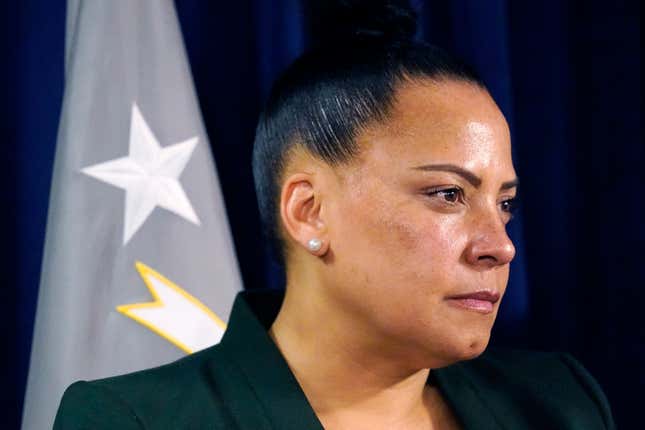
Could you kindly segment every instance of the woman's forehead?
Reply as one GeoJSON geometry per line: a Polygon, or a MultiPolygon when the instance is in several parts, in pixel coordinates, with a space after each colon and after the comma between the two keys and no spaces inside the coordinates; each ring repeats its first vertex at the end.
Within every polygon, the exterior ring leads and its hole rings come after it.
{"type": "Polygon", "coordinates": [[[453,134],[463,131],[468,124],[475,123],[486,126],[495,131],[504,131],[507,127],[505,119],[497,106],[486,90],[475,84],[469,82],[452,80],[443,80],[437,81],[426,79],[408,82],[399,85],[396,91],[392,110],[386,122],[391,131],[397,131],[404,134],[432,131],[436,133],[449,133],[453,134]]]}
{"type": "Polygon", "coordinates": [[[513,176],[509,131],[505,119],[486,90],[472,84],[455,81],[420,83],[409,83],[397,90],[397,97],[391,113],[387,120],[365,130],[358,138],[362,160],[372,164],[390,166],[436,162],[453,163],[472,169],[485,169],[493,167],[506,171],[505,176],[513,176]]]}

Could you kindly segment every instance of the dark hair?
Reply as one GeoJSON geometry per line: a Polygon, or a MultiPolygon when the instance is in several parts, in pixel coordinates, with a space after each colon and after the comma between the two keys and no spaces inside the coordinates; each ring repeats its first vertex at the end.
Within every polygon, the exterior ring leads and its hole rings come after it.
{"type": "Polygon", "coordinates": [[[280,192],[280,180],[288,153],[297,145],[332,166],[351,160],[359,152],[354,138],[371,123],[385,120],[393,104],[396,87],[404,81],[422,78],[437,80],[448,79],[466,81],[485,87],[475,72],[463,63],[437,47],[413,40],[416,29],[416,14],[407,1],[378,1],[374,0],[350,1],[321,0],[307,3],[309,15],[315,17],[310,26],[313,47],[286,69],[273,86],[257,127],[253,153],[253,172],[261,219],[264,230],[280,263],[284,265],[285,249],[279,226],[278,203],[280,192]]]}

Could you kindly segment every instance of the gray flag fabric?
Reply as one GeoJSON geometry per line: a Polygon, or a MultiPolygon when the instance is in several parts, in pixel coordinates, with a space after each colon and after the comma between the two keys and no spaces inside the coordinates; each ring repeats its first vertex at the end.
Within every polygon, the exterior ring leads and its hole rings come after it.
{"type": "Polygon", "coordinates": [[[220,341],[236,291],[241,290],[241,281],[219,185],[199,109],[173,3],[169,0],[107,1],[69,1],[66,47],[66,82],[51,191],[45,247],[23,420],[25,430],[50,428],[63,391],[74,380],[106,377],[166,363],[220,341]]]}

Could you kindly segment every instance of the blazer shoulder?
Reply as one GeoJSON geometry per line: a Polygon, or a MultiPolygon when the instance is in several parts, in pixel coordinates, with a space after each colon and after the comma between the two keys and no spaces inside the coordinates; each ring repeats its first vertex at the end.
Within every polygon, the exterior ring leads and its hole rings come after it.
{"type": "Polygon", "coordinates": [[[89,382],[90,384],[106,388],[116,392],[137,393],[141,391],[151,394],[149,389],[154,388],[156,393],[160,394],[164,393],[163,387],[171,382],[174,389],[180,389],[185,386],[190,386],[203,381],[204,374],[210,362],[220,360],[219,353],[219,345],[214,346],[192,354],[167,364],[126,374],[117,376],[94,380],[89,382]]]}
{"type": "Polygon", "coordinates": [[[66,430],[90,428],[100,430],[117,428],[127,430],[142,429],[143,427],[139,419],[131,407],[117,393],[111,392],[108,388],[83,381],[78,381],[67,388],[61,401],[53,426],[54,430],[66,430]]]}
{"type": "Polygon", "coordinates": [[[542,412],[550,411],[556,414],[567,415],[571,421],[603,423],[601,426],[587,428],[599,428],[614,429],[615,427],[608,400],[596,379],[587,371],[583,365],[570,354],[565,352],[551,352],[504,348],[489,348],[486,352],[476,359],[461,363],[464,370],[479,386],[506,393],[505,401],[524,404],[542,412]]]}
{"type": "Polygon", "coordinates": [[[600,411],[607,428],[615,429],[615,426],[609,402],[603,390],[597,381],[588,371],[583,365],[570,354],[565,352],[559,353],[561,359],[575,376],[580,384],[584,387],[586,391],[598,407],[600,411]]]}
{"type": "Polygon", "coordinates": [[[123,375],[90,381],[80,381],[73,384],[65,391],[56,418],[57,430],[83,428],[122,428],[127,429],[158,428],[183,428],[197,423],[208,422],[214,424],[216,428],[227,428],[230,418],[211,376],[211,367],[220,365],[225,358],[220,354],[217,345],[168,364],[123,375]]]}

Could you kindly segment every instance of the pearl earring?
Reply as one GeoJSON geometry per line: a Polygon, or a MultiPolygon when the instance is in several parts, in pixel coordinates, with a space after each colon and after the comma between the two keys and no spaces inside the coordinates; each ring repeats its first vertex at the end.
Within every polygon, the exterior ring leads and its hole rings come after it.
{"type": "Polygon", "coordinates": [[[313,238],[308,241],[308,249],[313,252],[319,251],[321,249],[322,245],[322,240],[321,240],[317,238],[313,238]]]}

